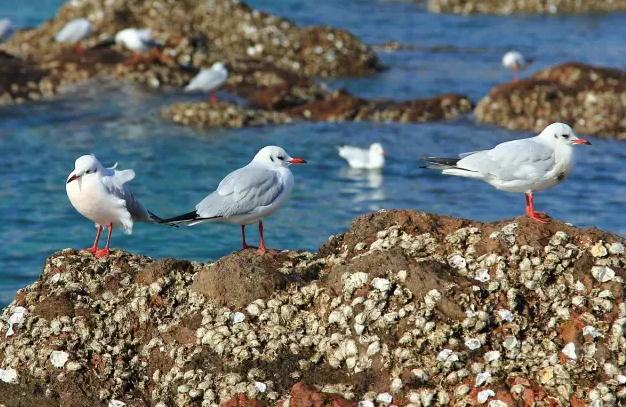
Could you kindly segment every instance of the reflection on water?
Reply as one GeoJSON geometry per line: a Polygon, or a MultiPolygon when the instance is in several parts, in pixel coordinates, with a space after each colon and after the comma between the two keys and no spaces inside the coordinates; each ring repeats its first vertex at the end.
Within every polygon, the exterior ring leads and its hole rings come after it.
{"type": "Polygon", "coordinates": [[[351,197],[352,202],[360,204],[367,203],[370,210],[377,210],[383,208],[382,204],[386,197],[383,184],[384,178],[383,174],[381,170],[365,170],[355,169],[348,167],[343,167],[339,172],[339,177],[344,180],[345,187],[343,189],[344,193],[351,197]]]}

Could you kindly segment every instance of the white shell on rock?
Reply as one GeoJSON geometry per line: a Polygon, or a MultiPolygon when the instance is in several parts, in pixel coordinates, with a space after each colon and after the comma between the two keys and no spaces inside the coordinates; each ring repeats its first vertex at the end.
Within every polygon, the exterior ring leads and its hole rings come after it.
{"type": "Polygon", "coordinates": [[[616,243],[611,244],[609,248],[609,251],[611,254],[615,254],[619,255],[624,253],[625,251],[624,245],[616,242],[616,243]]]}
{"type": "Polygon", "coordinates": [[[343,284],[343,291],[347,293],[351,293],[366,284],[368,280],[368,274],[364,272],[357,272],[355,273],[345,274],[342,276],[343,284]]]}
{"type": "Polygon", "coordinates": [[[391,404],[391,403],[393,400],[393,396],[389,393],[388,393],[384,392],[386,393],[381,393],[377,395],[376,400],[377,401],[384,404],[391,404]]]}
{"type": "Polygon", "coordinates": [[[465,341],[465,345],[468,349],[473,350],[475,350],[481,347],[482,345],[479,339],[474,338],[470,338],[465,341]]]}
{"type": "Polygon", "coordinates": [[[499,360],[501,356],[501,352],[499,351],[489,351],[484,354],[484,358],[485,362],[489,363],[493,361],[499,360]]]}
{"type": "Polygon", "coordinates": [[[267,387],[266,383],[262,382],[255,381],[254,384],[256,390],[261,393],[265,393],[267,389],[267,387]]]}
{"type": "Polygon", "coordinates": [[[562,353],[567,357],[572,360],[577,360],[576,349],[574,342],[570,342],[564,346],[562,350],[562,353]]]}
{"type": "Polygon", "coordinates": [[[583,328],[583,335],[588,335],[592,337],[593,338],[595,338],[602,335],[600,333],[594,326],[588,325],[583,328]]]}
{"type": "Polygon", "coordinates": [[[479,269],[474,277],[475,280],[482,282],[486,282],[490,280],[489,270],[487,269],[479,269]]]}
{"type": "Polygon", "coordinates": [[[476,375],[475,382],[475,386],[479,387],[486,383],[491,377],[491,373],[488,371],[484,371],[486,372],[481,372],[476,375]]]}
{"type": "Polygon", "coordinates": [[[477,401],[482,404],[486,402],[490,397],[494,397],[495,396],[495,392],[490,389],[486,389],[481,391],[477,394],[477,401]]]}
{"type": "Polygon", "coordinates": [[[508,407],[508,405],[506,402],[499,400],[491,400],[488,405],[488,407],[508,407]]]}
{"type": "Polygon", "coordinates": [[[380,291],[386,292],[387,290],[388,292],[391,287],[391,283],[388,279],[382,278],[377,278],[379,277],[372,279],[372,286],[376,289],[380,291]]]}
{"type": "Polygon", "coordinates": [[[504,321],[508,322],[512,322],[513,320],[513,315],[511,311],[507,309],[500,309],[497,311],[500,318],[504,321]]]}
{"type": "Polygon", "coordinates": [[[611,280],[615,277],[615,272],[611,268],[603,266],[593,266],[591,272],[594,278],[598,281],[602,283],[607,282],[611,280]]]}
{"type": "Polygon", "coordinates": [[[440,351],[437,356],[437,360],[441,362],[445,362],[448,358],[453,352],[451,349],[447,349],[447,348],[440,351]]]}
{"type": "Polygon", "coordinates": [[[16,370],[12,368],[8,368],[6,369],[0,369],[0,381],[11,384],[17,384],[18,382],[18,375],[16,370]]]}
{"type": "Polygon", "coordinates": [[[63,368],[68,360],[70,355],[66,352],[62,351],[52,351],[50,355],[50,360],[53,366],[57,368],[63,368]]]}
{"type": "Polygon", "coordinates": [[[22,306],[18,306],[14,308],[12,313],[8,320],[8,328],[6,334],[7,337],[14,335],[13,325],[21,326],[25,319],[28,314],[28,310],[22,306]]]}
{"type": "Polygon", "coordinates": [[[231,312],[229,316],[229,318],[232,324],[235,324],[243,322],[245,320],[245,316],[243,313],[239,312],[231,312]]]}
{"type": "Polygon", "coordinates": [[[375,407],[375,405],[372,401],[368,400],[362,400],[357,403],[357,407],[375,407]]]}
{"type": "Polygon", "coordinates": [[[108,404],[108,407],[125,407],[126,405],[127,404],[119,400],[113,399],[111,399],[108,404]]]}

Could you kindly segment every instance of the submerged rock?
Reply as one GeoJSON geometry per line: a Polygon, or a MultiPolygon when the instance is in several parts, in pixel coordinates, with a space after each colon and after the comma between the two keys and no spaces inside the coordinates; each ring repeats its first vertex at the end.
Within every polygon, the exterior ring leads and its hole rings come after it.
{"type": "Polygon", "coordinates": [[[607,405],[622,405],[626,400],[622,382],[626,361],[624,281],[626,266],[622,238],[595,229],[581,230],[556,221],[544,226],[523,218],[496,223],[482,223],[409,211],[384,211],[359,217],[346,233],[332,237],[315,253],[287,251],[258,257],[252,249],[228,255],[214,263],[203,264],[181,260],[159,260],[115,250],[111,256],[101,259],[69,249],[51,255],[38,281],[19,291],[0,319],[0,370],[8,379],[0,382],[3,405],[99,406],[117,402],[132,406],[281,405],[288,399],[291,406],[364,406],[408,401],[425,405],[473,405],[483,401],[495,405],[584,405],[600,399],[607,405]],[[28,310],[22,324],[7,338],[8,320],[18,306],[28,310]],[[596,279],[593,267],[607,267],[615,272],[611,279],[596,279]],[[483,283],[474,279],[477,271],[487,269],[492,277],[483,283]],[[63,356],[64,363],[51,363],[51,355],[63,356]],[[608,249],[597,258],[599,244],[608,249]]]}
{"type": "Polygon", "coordinates": [[[626,10],[626,0],[538,0],[428,0],[428,7],[430,11],[441,13],[474,14],[474,13],[493,14],[501,14],[505,15],[517,13],[532,13],[545,14],[568,13],[584,13],[605,12],[626,10]]]}
{"type": "Polygon", "coordinates": [[[626,108],[626,72],[616,69],[598,67],[577,63],[567,63],[540,71],[530,78],[495,86],[476,106],[475,115],[480,122],[496,124],[511,129],[540,131],[552,122],[558,121],[568,123],[579,133],[626,139],[626,121],[623,113],[626,108]]]}

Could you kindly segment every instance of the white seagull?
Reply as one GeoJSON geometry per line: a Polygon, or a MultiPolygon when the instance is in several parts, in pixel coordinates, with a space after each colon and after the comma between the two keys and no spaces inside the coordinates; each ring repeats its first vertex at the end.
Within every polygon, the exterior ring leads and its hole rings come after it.
{"type": "Polygon", "coordinates": [[[502,65],[506,68],[513,71],[515,81],[519,80],[519,72],[527,68],[533,61],[532,59],[527,59],[518,51],[509,51],[503,55],[502,60],[502,65]]]}
{"type": "Polygon", "coordinates": [[[592,144],[585,139],[577,137],[571,127],[562,123],[552,123],[543,130],[538,136],[501,143],[492,149],[461,154],[459,158],[449,158],[427,157],[423,159],[427,162],[427,168],[442,170],[442,174],[459,176],[483,180],[498,189],[510,192],[525,193],[526,197],[526,213],[528,217],[541,223],[547,223],[551,218],[544,213],[535,211],[533,197],[533,192],[546,189],[554,186],[561,182],[571,171],[573,167],[573,146],[581,144],[592,144]]]}
{"type": "Polygon", "coordinates": [[[117,164],[110,168],[105,168],[94,155],[84,155],[75,160],[75,168],[69,175],[66,182],[66,191],[71,203],[78,212],[96,224],[97,232],[94,244],[86,250],[94,254],[98,257],[107,256],[110,252],[110,241],[113,227],[122,227],[125,233],[131,234],[134,222],[156,222],[161,220],[146,209],[133,195],[127,183],[135,178],[135,172],[131,170],[115,170],[117,164]],[[105,225],[108,229],[108,236],[105,248],[100,250],[98,248],[99,238],[105,225]]]}
{"type": "Polygon", "coordinates": [[[15,31],[15,27],[12,21],[8,18],[4,18],[0,19],[0,42],[2,42],[7,40],[13,35],[15,31]]]}
{"type": "Polygon", "coordinates": [[[152,29],[145,29],[127,28],[120,31],[116,34],[114,39],[115,43],[121,45],[130,50],[136,53],[143,53],[157,46],[158,44],[152,37],[152,29]]]}
{"type": "Polygon", "coordinates": [[[266,146],[257,153],[249,164],[228,174],[219,184],[216,190],[210,194],[197,204],[194,211],[185,214],[160,221],[162,223],[177,224],[181,223],[191,226],[206,222],[218,222],[241,225],[242,241],[243,250],[248,248],[245,237],[245,225],[258,222],[259,232],[259,253],[263,255],[267,250],[263,235],[263,219],[272,214],[284,204],[291,194],[294,183],[293,175],[288,167],[292,164],[303,164],[307,162],[303,159],[291,157],[283,148],[275,146],[266,146]]]}
{"type": "Polygon", "coordinates": [[[92,24],[86,18],[78,18],[72,20],[67,23],[55,34],[54,38],[56,42],[74,44],[76,52],[82,52],[80,42],[91,34],[92,30],[92,24]]]}
{"type": "Polygon", "coordinates": [[[204,68],[193,78],[190,81],[184,89],[186,92],[197,91],[209,92],[211,101],[214,102],[216,101],[213,91],[219,88],[228,78],[229,73],[224,64],[220,62],[216,62],[209,68],[204,68]]]}
{"type": "Polygon", "coordinates": [[[366,169],[370,170],[383,168],[385,163],[385,151],[380,143],[373,143],[367,149],[351,146],[339,146],[338,149],[339,156],[345,159],[351,168],[360,169],[366,169]]]}

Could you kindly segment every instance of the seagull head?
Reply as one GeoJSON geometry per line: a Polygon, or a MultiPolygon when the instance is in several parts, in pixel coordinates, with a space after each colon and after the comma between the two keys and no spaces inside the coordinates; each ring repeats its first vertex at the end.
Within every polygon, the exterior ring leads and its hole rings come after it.
{"type": "Polygon", "coordinates": [[[80,186],[84,178],[95,176],[102,171],[103,167],[98,160],[94,155],[84,155],[75,160],[75,168],[73,172],[69,175],[66,183],[69,184],[74,181],[78,181],[80,186]]]}
{"type": "Polygon", "coordinates": [[[211,67],[211,69],[218,71],[224,71],[226,70],[226,66],[224,63],[220,62],[215,62],[211,67]]]}
{"type": "Polygon", "coordinates": [[[370,156],[382,156],[386,155],[384,149],[380,143],[376,142],[376,143],[371,144],[369,148],[369,152],[370,156]]]}
{"type": "Polygon", "coordinates": [[[569,125],[562,123],[552,123],[541,132],[538,137],[544,140],[548,143],[551,143],[555,146],[562,145],[571,146],[583,144],[588,145],[592,144],[588,140],[578,137],[569,125]]]}
{"type": "Polygon", "coordinates": [[[290,156],[283,148],[276,146],[266,146],[260,150],[255,156],[252,161],[257,163],[261,163],[274,168],[287,167],[292,164],[303,164],[307,162],[304,159],[290,156]]]}

